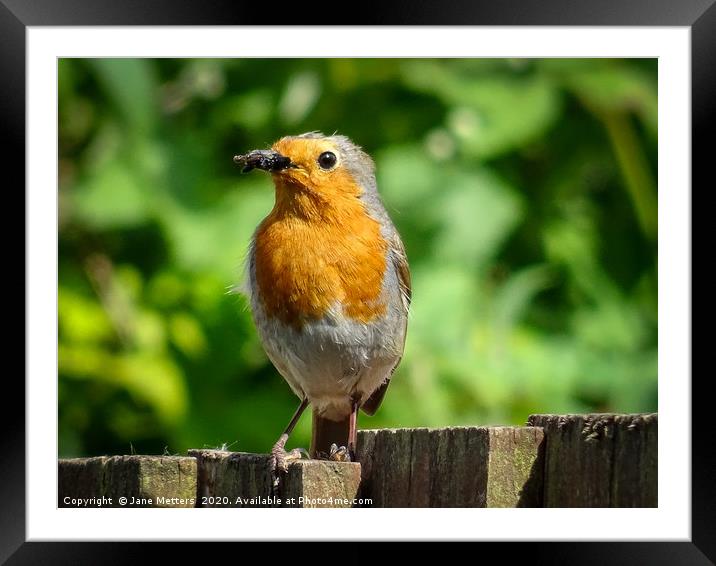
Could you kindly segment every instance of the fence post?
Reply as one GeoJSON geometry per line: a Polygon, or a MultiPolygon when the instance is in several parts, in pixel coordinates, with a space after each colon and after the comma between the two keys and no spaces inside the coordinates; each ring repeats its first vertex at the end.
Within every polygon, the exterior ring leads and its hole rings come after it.
{"type": "Polygon", "coordinates": [[[358,457],[362,467],[361,497],[372,499],[372,505],[378,507],[540,507],[542,502],[543,435],[541,429],[530,427],[449,427],[438,429],[385,429],[360,431],[358,437],[358,457]]]}
{"type": "Polygon", "coordinates": [[[197,475],[196,459],[190,457],[130,455],[132,456],[108,456],[74,459],[60,459],[58,463],[58,507],[193,507],[195,503],[197,475]]]}
{"type": "Polygon", "coordinates": [[[545,451],[544,506],[549,507],[657,507],[657,453],[658,415],[654,414],[643,414],[531,415],[528,421],[530,425],[543,427],[546,441],[545,451]]]}
{"type": "Polygon", "coordinates": [[[197,458],[198,474],[198,506],[207,507],[353,507],[360,483],[360,464],[348,462],[335,462],[312,460],[300,460],[289,464],[287,473],[281,476],[278,492],[273,494],[268,455],[237,453],[215,450],[190,450],[189,455],[197,458]]]}

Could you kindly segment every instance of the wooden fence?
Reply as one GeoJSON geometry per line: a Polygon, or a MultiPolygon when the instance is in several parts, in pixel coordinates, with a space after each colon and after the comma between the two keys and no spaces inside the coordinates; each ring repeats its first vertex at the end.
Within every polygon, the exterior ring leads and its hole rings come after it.
{"type": "Polygon", "coordinates": [[[531,415],[525,427],[465,427],[363,430],[359,432],[356,463],[304,460],[292,463],[276,489],[272,484],[267,455],[211,450],[190,450],[187,456],[120,456],[59,460],[58,507],[512,507],[657,507],[657,414],[590,414],[586,415],[531,415]]]}

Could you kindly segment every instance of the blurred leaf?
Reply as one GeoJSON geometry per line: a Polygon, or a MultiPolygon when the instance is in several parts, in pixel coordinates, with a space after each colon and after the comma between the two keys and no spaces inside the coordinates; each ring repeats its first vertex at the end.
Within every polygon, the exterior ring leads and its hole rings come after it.
{"type": "Polygon", "coordinates": [[[115,355],[93,347],[71,346],[60,344],[58,352],[58,360],[64,376],[75,379],[97,380],[106,382],[115,386],[124,388],[139,401],[149,403],[156,411],[158,417],[166,424],[174,423],[184,416],[188,403],[187,394],[181,372],[177,366],[165,356],[145,353],[130,353],[115,355]]]}
{"type": "Polygon", "coordinates": [[[186,283],[177,273],[171,272],[162,272],[157,274],[150,282],[148,292],[150,302],[158,307],[163,308],[170,307],[175,305],[185,298],[187,292],[186,283]]]}
{"type": "Polygon", "coordinates": [[[421,203],[432,194],[441,192],[445,185],[443,171],[425,153],[419,146],[413,145],[406,146],[391,146],[377,156],[377,179],[380,192],[388,205],[400,209],[404,207],[421,203]]]}
{"type": "Polygon", "coordinates": [[[61,338],[76,343],[96,343],[111,339],[115,336],[111,323],[105,311],[97,302],[82,295],[65,286],[60,285],[58,296],[58,324],[61,338]]]}
{"type": "Polygon", "coordinates": [[[529,307],[535,295],[551,284],[553,276],[549,265],[539,265],[526,268],[512,275],[501,287],[493,303],[493,322],[494,328],[502,332],[511,330],[519,321],[529,307]]]}
{"type": "Polygon", "coordinates": [[[128,125],[136,134],[141,135],[149,132],[155,127],[157,116],[157,105],[158,101],[156,95],[157,87],[152,60],[140,58],[131,59],[127,58],[93,58],[85,60],[93,69],[107,96],[122,114],[128,125]]]}
{"type": "Polygon", "coordinates": [[[178,313],[171,317],[170,324],[172,339],[179,349],[189,357],[197,357],[203,354],[207,351],[208,345],[201,327],[196,318],[185,313],[178,313]]]}
{"type": "Polygon", "coordinates": [[[272,99],[273,94],[270,90],[261,89],[238,95],[232,97],[224,103],[224,116],[234,124],[240,126],[250,129],[257,129],[265,126],[271,117],[274,109],[274,102],[272,99]]]}
{"type": "Polygon", "coordinates": [[[519,221],[523,213],[523,204],[518,194],[487,170],[468,171],[445,177],[446,187],[434,205],[433,213],[439,216],[441,223],[441,230],[433,243],[435,256],[447,261],[453,260],[474,267],[480,267],[497,253],[503,241],[519,221]]]}
{"type": "Polygon", "coordinates": [[[144,351],[162,353],[165,351],[167,343],[167,331],[165,322],[162,316],[153,311],[145,310],[136,314],[135,327],[136,331],[134,336],[137,346],[144,351]]]}
{"type": "Polygon", "coordinates": [[[463,151],[482,159],[488,159],[521,146],[541,135],[552,125],[559,112],[559,100],[557,91],[551,82],[540,76],[508,77],[487,75],[475,80],[467,73],[457,73],[447,66],[436,62],[416,60],[405,74],[404,79],[408,85],[420,91],[437,94],[451,110],[448,114],[448,126],[460,142],[463,151]]]}
{"type": "Polygon", "coordinates": [[[458,267],[445,265],[426,268],[419,266],[413,269],[413,285],[414,299],[409,320],[411,341],[439,354],[439,357],[452,357],[460,354],[465,345],[464,337],[468,332],[472,318],[476,313],[476,287],[474,279],[467,273],[458,267]]]}
{"type": "Polygon", "coordinates": [[[639,115],[652,134],[657,134],[657,95],[655,77],[651,76],[638,67],[623,64],[623,62],[607,59],[596,59],[586,66],[583,60],[574,60],[548,59],[540,62],[540,66],[564,82],[565,86],[592,108],[604,111],[633,111],[639,115]]]}
{"type": "Polygon", "coordinates": [[[279,112],[282,119],[287,125],[292,125],[302,120],[315,105],[321,93],[321,85],[318,76],[314,73],[309,71],[300,73],[295,75],[290,78],[283,96],[279,104],[279,112]]]}
{"type": "Polygon", "coordinates": [[[175,204],[163,208],[162,215],[172,242],[176,260],[182,267],[196,271],[209,269],[221,274],[228,286],[243,276],[242,266],[251,237],[262,218],[268,214],[272,207],[273,193],[266,178],[253,181],[242,177],[240,186],[232,187],[232,193],[225,195],[217,205],[205,211],[190,210],[175,204]]]}
{"type": "Polygon", "coordinates": [[[78,221],[83,222],[92,228],[105,229],[120,227],[134,226],[146,221],[152,212],[152,199],[136,176],[136,171],[131,168],[128,163],[120,161],[109,161],[99,170],[90,174],[71,194],[72,214],[77,215],[78,221]]]}
{"type": "Polygon", "coordinates": [[[607,302],[596,308],[586,308],[577,310],[574,314],[573,327],[575,334],[587,343],[601,348],[625,351],[635,351],[642,345],[645,335],[644,322],[627,303],[607,302]]]}

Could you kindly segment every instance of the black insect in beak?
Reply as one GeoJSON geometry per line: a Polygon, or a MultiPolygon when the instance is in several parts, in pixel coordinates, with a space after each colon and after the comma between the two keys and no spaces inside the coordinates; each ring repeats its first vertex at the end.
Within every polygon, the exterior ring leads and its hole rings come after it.
{"type": "Polygon", "coordinates": [[[289,158],[273,150],[254,150],[244,155],[237,155],[233,157],[233,162],[243,167],[241,172],[246,173],[254,169],[260,169],[265,171],[274,172],[290,168],[296,167],[289,158]]]}

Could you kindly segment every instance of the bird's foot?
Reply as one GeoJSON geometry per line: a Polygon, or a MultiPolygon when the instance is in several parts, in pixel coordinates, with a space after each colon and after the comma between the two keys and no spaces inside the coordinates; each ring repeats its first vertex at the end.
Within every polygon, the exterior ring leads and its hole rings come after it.
{"type": "Polygon", "coordinates": [[[338,447],[335,443],[331,445],[329,454],[327,459],[331,461],[345,462],[349,462],[353,461],[350,451],[347,447],[343,446],[338,447]]]}
{"type": "Polygon", "coordinates": [[[279,482],[279,474],[288,472],[288,466],[291,462],[299,460],[304,456],[309,459],[308,451],[303,448],[295,448],[289,451],[285,451],[285,446],[288,439],[288,434],[283,434],[272,448],[270,456],[270,469],[273,482],[273,487],[277,489],[279,482]]]}

